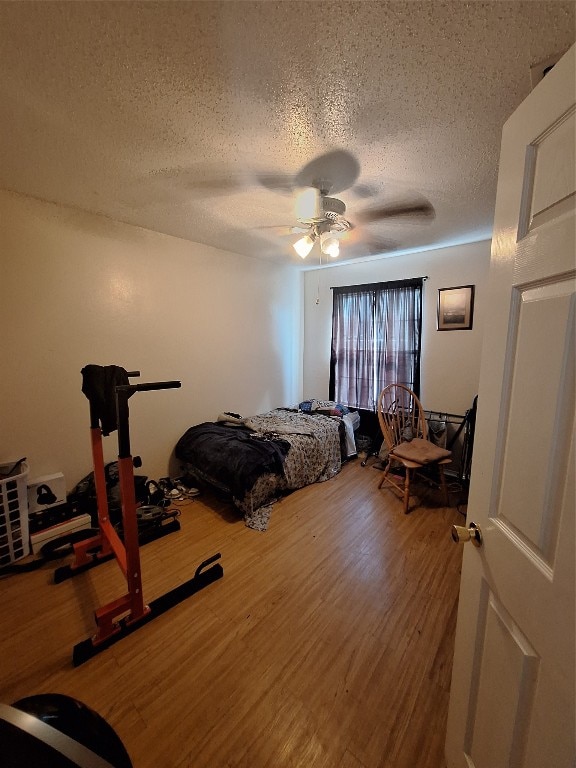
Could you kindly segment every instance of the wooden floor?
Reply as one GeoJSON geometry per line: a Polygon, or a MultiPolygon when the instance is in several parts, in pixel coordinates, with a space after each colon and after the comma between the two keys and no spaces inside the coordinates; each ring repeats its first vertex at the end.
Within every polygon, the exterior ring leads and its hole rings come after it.
{"type": "Polygon", "coordinates": [[[52,582],[53,565],[0,580],[0,701],[6,704],[35,693],[56,692],[76,697],[100,713],[117,732],[138,768],[444,768],[443,749],[462,549],[451,542],[450,524],[464,520],[455,508],[438,507],[433,491],[407,517],[390,490],[377,490],[381,472],[350,461],[335,479],[298,491],[275,506],[267,533],[252,532],[223,502],[205,495],[182,508],[182,530],[141,548],[145,597],[149,601],[190,578],[199,562],[220,551],[224,577],[78,668],[71,666],[72,646],[93,633],[92,609],[122,594],[122,578],[113,561],[56,586],[52,582]]]}

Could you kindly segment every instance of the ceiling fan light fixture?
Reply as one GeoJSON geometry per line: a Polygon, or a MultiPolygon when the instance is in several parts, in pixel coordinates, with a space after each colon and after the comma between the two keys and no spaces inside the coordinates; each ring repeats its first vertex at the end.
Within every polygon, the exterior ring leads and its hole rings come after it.
{"type": "Polygon", "coordinates": [[[334,258],[339,255],[339,240],[329,232],[324,232],[321,236],[321,252],[334,258]]]}
{"type": "Polygon", "coordinates": [[[321,221],[323,217],[322,198],[319,190],[314,187],[309,187],[298,190],[295,197],[295,211],[297,220],[303,222],[310,222],[321,221]]]}
{"type": "Polygon", "coordinates": [[[309,235],[305,235],[305,236],[296,241],[293,245],[293,247],[299,256],[303,259],[309,254],[314,244],[314,238],[309,235]]]}

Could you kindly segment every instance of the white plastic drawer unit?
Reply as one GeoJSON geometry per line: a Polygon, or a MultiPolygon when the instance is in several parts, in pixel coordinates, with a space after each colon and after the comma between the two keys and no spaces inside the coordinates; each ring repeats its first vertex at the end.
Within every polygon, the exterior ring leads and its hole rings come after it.
{"type": "Polygon", "coordinates": [[[30,545],[29,541],[27,487],[28,467],[25,461],[16,463],[8,462],[0,464],[0,567],[10,563],[29,554],[30,545]]]}

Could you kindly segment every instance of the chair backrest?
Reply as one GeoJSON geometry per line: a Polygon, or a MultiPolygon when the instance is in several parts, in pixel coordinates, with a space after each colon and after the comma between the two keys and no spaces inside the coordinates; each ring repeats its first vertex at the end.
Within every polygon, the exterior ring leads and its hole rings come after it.
{"type": "Polygon", "coordinates": [[[416,437],[427,439],[428,432],[426,418],[419,399],[412,390],[402,384],[390,384],[380,392],[378,399],[377,413],[380,426],[386,445],[389,451],[401,443],[408,441],[416,437]]]}

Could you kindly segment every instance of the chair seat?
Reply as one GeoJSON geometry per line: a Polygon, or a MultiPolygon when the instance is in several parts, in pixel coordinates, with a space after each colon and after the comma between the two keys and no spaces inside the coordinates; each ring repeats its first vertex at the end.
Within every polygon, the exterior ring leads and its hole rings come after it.
{"type": "Polygon", "coordinates": [[[435,463],[451,458],[451,452],[438,446],[423,438],[415,438],[408,442],[404,442],[394,447],[391,453],[396,457],[423,465],[431,463],[435,463]]]}

